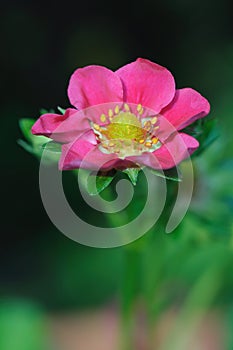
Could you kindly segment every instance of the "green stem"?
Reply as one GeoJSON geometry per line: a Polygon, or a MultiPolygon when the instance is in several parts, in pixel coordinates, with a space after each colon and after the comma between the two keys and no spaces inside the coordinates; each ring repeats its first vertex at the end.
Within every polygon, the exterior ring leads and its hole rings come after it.
{"type": "MultiPolygon", "coordinates": [[[[154,309],[155,301],[154,294],[159,284],[160,275],[162,268],[161,264],[162,260],[165,236],[162,233],[162,223],[160,222],[156,227],[140,239],[126,246],[122,247],[123,251],[122,285],[121,292],[121,339],[120,350],[134,350],[137,348],[135,342],[137,319],[137,301],[140,287],[144,284],[144,293],[147,319],[145,327],[147,337],[148,349],[152,349],[154,326],[155,322],[154,317],[155,314],[154,309]],[[140,275],[142,271],[143,276],[140,275]]],[[[130,215],[129,209],[115,215],[110,213],[107,217],[112,226],[116,227],[127,222],[130,215]]],[[[105,191],[105,198],[111,200],[112,196],[111,185],[105,191]]],[[[136,199],[141,200],[140,195],[142,195],[138,190],[136,199]]],[[[154,215],[153,210],[147,215],[154,215]]],[[[134,212],[134,207],[130,209],[134,212]]],[[[108,205],[112,205],[110,201],[108,205]]],[[[144,190],[143,186],[140,187],[144,190]]]]}
{"type": "Polygon", "coordinates": [[[169,216],[169,210],[167,206],[166,212],[165,210],[156,224],[145,236],[144,239],[144,249],[142,259],[142,274],[143,278],[142,283],[143,292],[145,304],[146,319],[146,323],[145,327],[147,343],[147,350],[155,350],[156,348],[155,329],[163,308],[164,299],[161,293],[161,287],[163,283],[164,267],[164,257],[166,254],[168,236],[165,235],[165,226],[169,216]]]}
{"type": "Polygon", "coordinates": [[[137,249],[136,251],[132,243],[130,246],[124,247],[123,266],[122,276],[121,311],[121,350],[132,350],[136,349],[135,341],[136,325],[136,305],[138,290],[138,279],[140,267],[140,253],[137,249]]]}
{"type": "MultiPolygon", "coordinates": [[[[137,317],[136,312],[136,305],[138,290],[139,283],[138,283],[140,267],[140,258],[141,256],[138,242],[135,242],[128,245],[122,247],[123,251],[122,264],[122,280],[120,300],[121,305],[120,306],[120,329],[121,333],[120,338],[120,350],[135,350],[136,348],[135,342],[136,324],[137,317]]],[[[120,226],[128,222],[130,214],[126,209],[124,212],[112,214],[107,215],[107,218],[111,225],[111,226],[116,227],[120,226]]],[[[105,189],[105,197],[110,203],[106,204],[111,206],[111,201],[113,198],[113,194],[110,186],[105,189]]],[[[124,233],[127,235],[127,232],[124,233]]]]}
{"type": "Polygon", "coordinates": [[[162,267],[161,264],[161,255],[163,254],[162,237],[161,232],[156,230],[151,230],[145,237],[145,245],[142,260],[142,268],[143,272],[142,275],[143,277],[142,284],[145,306],[146,317],[145,332],[146,332],[147,350],[154,349],[154,333],[155,325],[159,310],[155,310],[158,306],[158,290],[160,286],[160,280],[162,267]]]}

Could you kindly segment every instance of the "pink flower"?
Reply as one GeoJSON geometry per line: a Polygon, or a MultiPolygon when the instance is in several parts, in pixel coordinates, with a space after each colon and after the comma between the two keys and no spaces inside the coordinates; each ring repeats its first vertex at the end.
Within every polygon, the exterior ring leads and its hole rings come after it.
{"type": "Polygon", "coordinates": [[[171,73],[165,68],[148,60],[139,58],[134,62],[126,65],[114,72],[104,67],[95,65],[85,67],[76,70],[71,77],[68,88],[68,95],[71,103],[75,108],[68,108],[64,115],[52,114],[44,114],[36,122],[32,128],[32,133],[36,135],[45,135],[63,144],[59,167],[64,170],[82,167],[95,170],[97,169],[108,170],[113,168],[122,169],[132,166],[146,166],[157,169],[170,169],[186,158],[197,149],[199,145],[196,139],[180,131],[196,120],[205,116],[210,112],[210,106],[207,100],[196,91],[190,88],[176,89],[174,79],[171,73]]]}

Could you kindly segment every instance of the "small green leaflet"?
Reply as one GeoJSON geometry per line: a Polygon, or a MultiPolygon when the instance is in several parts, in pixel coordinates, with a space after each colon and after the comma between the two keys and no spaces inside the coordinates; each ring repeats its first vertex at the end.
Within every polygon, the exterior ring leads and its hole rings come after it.
{"type": "Polygon", "coordinates": [[[196,138],[199,142],[199,146],[192,156],[193,157],[199,156],[202,152],[212,144],[219,136],[219,132],[218,128],[217,121],[215,118],[211,117],[207,117],[203,119],[200,119],[195,122],[190,126],[187,127],[182,131],[196,138]]]}
{"type": "Polygon", "coordinates": [[[47,162],[48,164],[56,162],[58,162],[60,154],[60,145],[55,143],[57,145],[51,145],[45,146],[52,141],[50,138],[43,136],[37,136],[32,134],[31,129],[33,125],[35,122],[35,120],[31,118],[24,118],[19,121],[19,125],[25,140],[20,139],[17,141],[19,145],[27,151],[35,156],[39,159],[41,158],[44,148],[49,151],[49,150],[52,152],[47,152],[45,156],[44,154],[43,160],[47,162]]]}
{"type": "Polygon", "coordinates": [[[40,158],[42,153],[41,146],[43,143],[48,142],[49,138],[42,136],[36,136],[32,134],[31,129],[33,125],[35,122],[35,120],[31,118],[24,118],[20,120],[19,121],[19,125],[23,135],[25,137],[26,141],[20,139],[17,141],[19,145],[27,151],[31,153],[40,158]]]}
{"type": "Polygon", "coordinates": [[[34,154],[34,150],[32,146],[28,143],[21,139],[18,139],[17,142],[23,149],[30,153],[34,154]]]}
{"type": "Polygon", "coordinates": [[[22,132],[25,138],[29,141],[31,141],[32,137],[31,129],[33,125],[35,122],[35,120],[31,118],[24,118],[19,120],[19,125],[22,132]]]}
{"type": "Polygon", "coordinates": [[[100,172],[96,175],[92,174],[88,177],[87,184],[87,190],[89,194],[93,196],[98,194],[102,192],[106,187],[108,187],[114,178],[116,174],[116,171],[111,171],[107,172],[100,172]]]}
{"type": "Polygon", "coordinates": [[[57,108],[60,113],[64,115],[66,110],[63,108],[59,106],[57,108]]]}
{"type": "Polygon", "coordinates": [[[163,172],[158,170],[152,169],[150,169],[153,174],[160,177],[164,178],[168,180],[176,181],[177,182],[181,182],[182,180],[182,176],[180,172],[177,168],[172,168],[174,169],[164,170],[163,172]]]}
{"type": "Polygon", "coordinates": [[[46,150],[47,151],[57,153],[61,153],[61,144],[53,141],[50,141],[42,145],[42,148],[46,150]]]}
{"type": "Polygon", "coordinates": [[[136,186],[139,172],[142,169],[138,168],[128,168],[122,171],[127,174],[130,180],[134,186],[136,186]]]}
{"type": "MultiPolygon", "coordinates": [[[[41,115],[49,113],[55,113],[55,110],[53,109],[49,109],[49,110],[42,108],[41,110],[40,108],[40,113],[41,115]]],[[[59,106],[57,106],[58,111],[62,114],[64,114],[66,110],[66,109],[63,108],[59,106]]]]}

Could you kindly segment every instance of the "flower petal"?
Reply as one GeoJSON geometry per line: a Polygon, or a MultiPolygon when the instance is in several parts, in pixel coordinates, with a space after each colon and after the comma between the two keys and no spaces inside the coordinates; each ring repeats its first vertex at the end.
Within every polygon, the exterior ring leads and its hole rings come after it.
{"type": "Polygon", "coordinates": [[[47,113],[40,116],[40,117],[35,123],[32,128],[32,133],[36,135],[39,135],[50,136],[59,125],[71,115],[77,112],[77,110],[73,109],[67,109],[64,115],[57,114],[51,113],[47,113]]]}
{"type": "Polygon", "coordinates": [[[81,68],[76,70],[71,77],[68,88],[68,96],[72,105],[79,109],[83,109],[91,106],[105,103],[122,101],[123,97],[123,89],[121,81],[119,77],[115,73],[108,69],[101,66],[94,65],[81,68]]]}
{"type": "Polygon", "coordinates": [[[175,96],[172,102],[165,108],[161,111],[161,115],[162,115],[178,130],[180,130],[197,120],[197,119],[205,117],[210,111],[210,107],[209,103],[201,94],[194,90],[190,88],[184,88],[176,91],[175,96]]]}
{"type": "Polygon", "coordinates": [[[124,88],[124,98],[126,102],[131,103],[140,104],[146,107],[153,109],[155,113],[159,113],[161,109],[169,104],[173,98],[175,93],[175,84],[174,79],[171,73],[165,68],[146,59],[139,58],[134,62],[124,66],[115,72],[122,80],[124,88]]]}
{"type": "Polygon", "coordinates": [[[101,152],[98,148],[96,144],[96,139],[94,133],[90,131],[83,135],[75,141],[71,143],[65,144],[62,147],[62,152],[61,157],[59,163],[59,170],[68,170],[80,168],[83,168],[91,170],[108,170],[113,168],[118,159],[115,154],[105,154],[101,152]]]}
{"type": "Polygon", "coordinates": [[[190,155],[197,149],[199,145],[198,141],[194,138],[186,134],[182,133],[176,133],[171,136],[163,146],[157,150],[152,153],[148,152],[136,157],[132,157],[128,158],[136,163],[157,169],[167,169],[171,168],[175,166],[190,155]]]}
{"type": "Polygon", "coordinates": [[[32,128],[32,133],[36,135],[43,135],[51,138],[58,142],[70,142],[76,138],[88,129],[90,129],[90,125],[88,121],[87,116],[83,113],[74,109],[70,108],[66,110],[64,115],[53,114],[49,113],[42,115],[35,123],[32,128]]]}

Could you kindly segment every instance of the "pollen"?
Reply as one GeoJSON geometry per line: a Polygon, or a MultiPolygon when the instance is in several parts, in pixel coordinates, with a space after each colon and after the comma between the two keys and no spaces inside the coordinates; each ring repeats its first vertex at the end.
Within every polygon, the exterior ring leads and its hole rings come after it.
{"type": "Polygon", "coordinates": [[[113,117],[113,113],[114,114],[112,109],[109,109],[108,114],[109,117],[113,117]]]}
{"type": "Polygon", "coordinates": [[[149,131],[151,128],[151,122],[150,121],[146,121],[144,124],[144,126],[145,130],[149,131]]]}
{"type": "Polygon", "coordinates": [[[137,111],[139,114],[140,116],[143,112],[143,108],[141,104],[138,104],[137,107],[137,111]]]}
{"type": "Polygon", "coordinates": [[[156,116],[152,118],[151,121],[151,122],[153,125],[156,124],[156,123],[158,119],[156,116]]]}
{"type": "Polygon", "coordinates": [[[97,143],[99,148],[103,153],[108,154],[116,153],[120,159],[125,159],[127,156],[140,155],[146,152],[153,152],[162,146],[156,134],[156,130],[160,127],[154,125],[157,123],[158,117],[154,115],[150,116],[141,117],[142,114],[147,113],[140,103],[136,107],[136,113],[131,112],[130,106],[125,102],[123,108],[118,105],[116,105],[108,110],[107,114],[101,114],[99,118],[103,124],[90,123],[96,136],[97,143]]]}
{"type": "Polygon", "coordinates": [[[119,114],[119,106],[117,104],[114,110],[115,114],[119,114]]]}
{"type": "Polygon", "coordinates": [[[156,137],[153,137],[152,139],[152,143],[155,144],[160,140],[156,137]]]}
{"type": "Polygon", "coordinates": [[[94,123],[93,126],[94,129],[98,131],[100,131],[101,128],[100,127],[98,124],[94,123]]]}
{"type": "Polygon", "coordinates": [[[129,105],[126,103],[125,102],[124,107],[125,111],[128,112],[130,111],[129,105]]]}
{"type": "Polygon", "coordinates": [[[100,117],[101,122],[104,122],[102,123],[106,122],[106,115],[104,114],[103,113],[100,117]]]}

